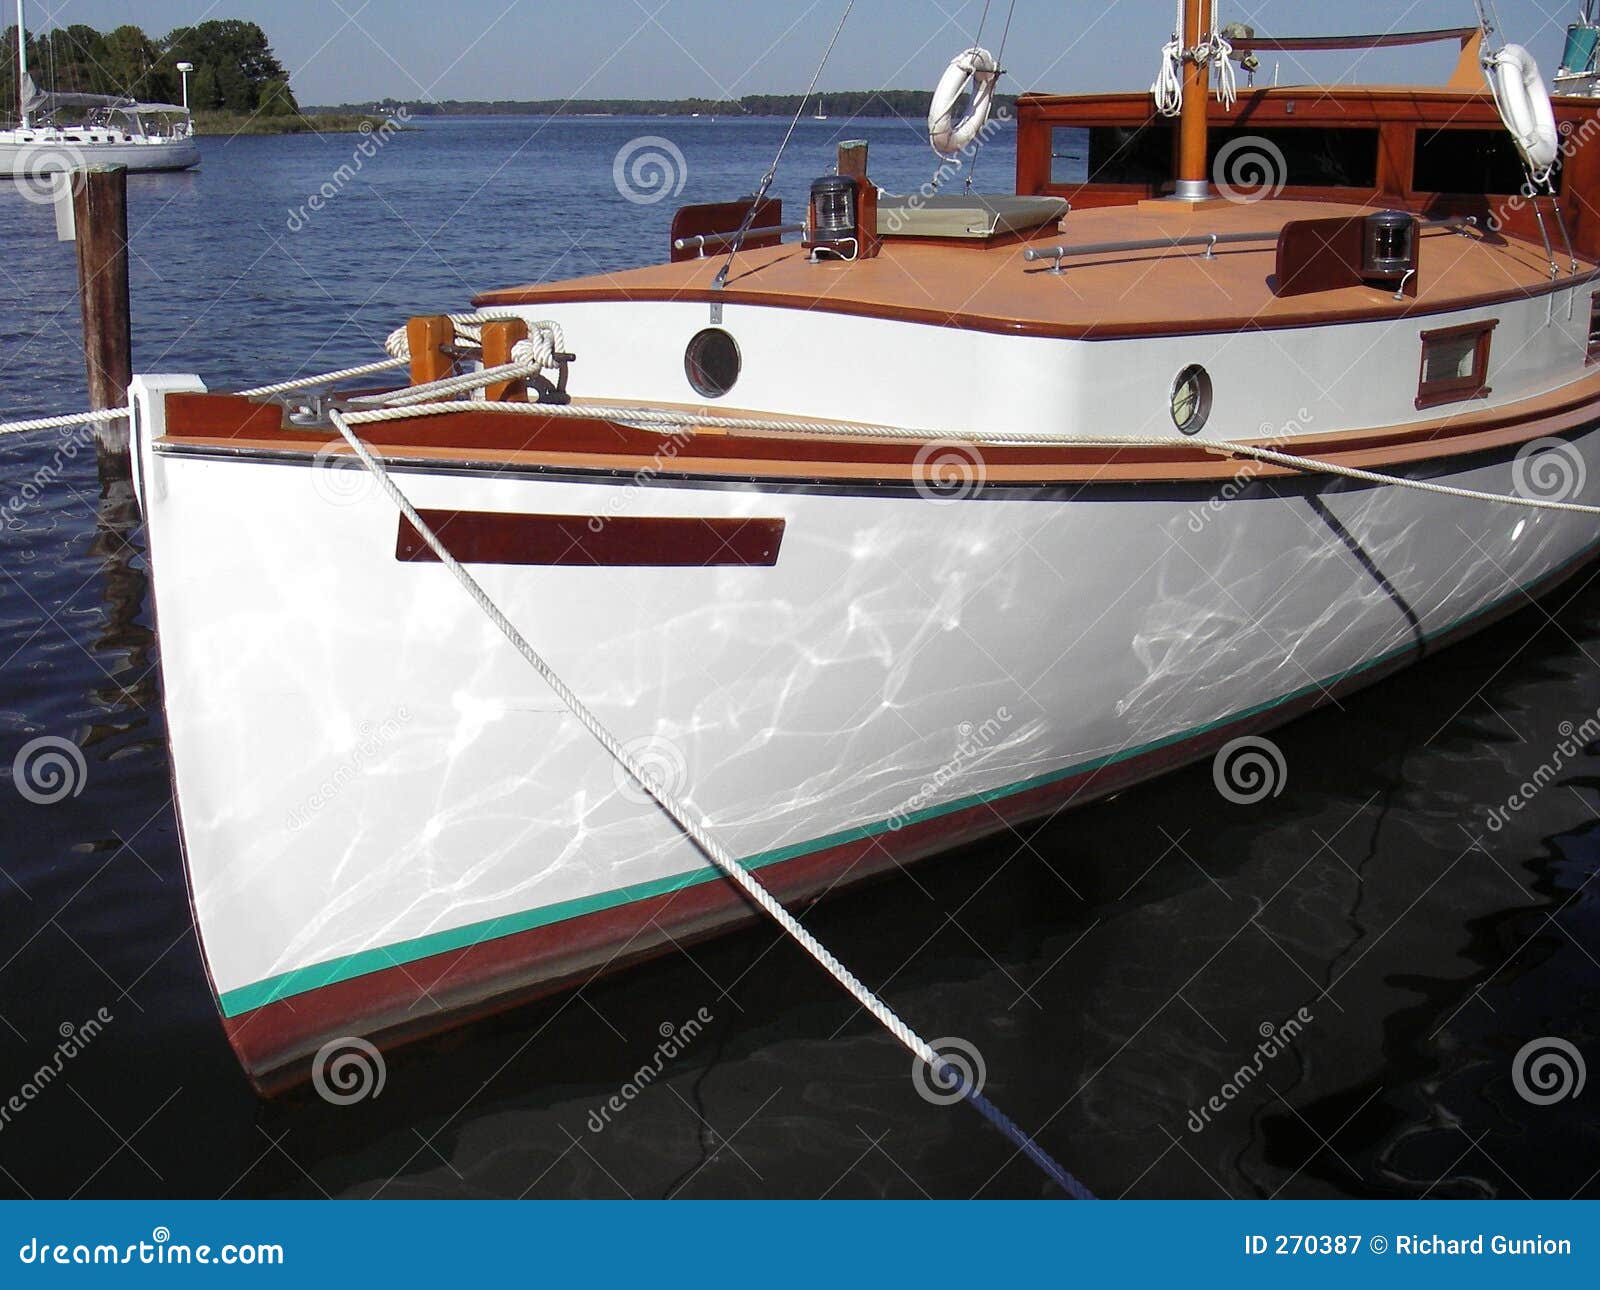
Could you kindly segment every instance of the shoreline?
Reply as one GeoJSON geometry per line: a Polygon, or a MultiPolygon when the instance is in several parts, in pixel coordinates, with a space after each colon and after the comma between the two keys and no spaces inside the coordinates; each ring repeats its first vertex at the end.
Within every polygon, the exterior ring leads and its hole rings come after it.
{"type": "Polygon", "coordinates": [[[196,112],[193,117],[196,136],[269,136],[312,133],[328,134],[369,133],[393,119],[380,114],[364,113],[320,113],[314,112],[275,116],[249,115],[220,112],[196,112]]]}

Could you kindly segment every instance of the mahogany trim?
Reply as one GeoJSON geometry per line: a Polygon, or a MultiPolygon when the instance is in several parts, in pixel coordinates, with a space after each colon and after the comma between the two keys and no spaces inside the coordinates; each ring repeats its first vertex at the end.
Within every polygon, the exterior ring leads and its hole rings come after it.
{"type": "Polygon", "coordinates": [[[1419,382],[1415,405],[1419,410],[1444,404],[1484,398],[1492,392],[1487,383],[1488,363],[1493,332],[1498,325],[1498,318],[1422,332],[1419,382]],[[1432,346],[1468,338],[1475,338],[1472,369],[1468,376],[1428,379],[1428,362],[1432,346]]]}
{"type": "MultiPolygon", "coordinates": [[[[1231,110],[1213,102],[1209,109],[1210,128],[1255,130],[1272,126],[1327,128],[1372,125],[1380,129],[1378,191],[1344,187],[1324,193],[1329,199],[1347,203],[1398,207],[1425,215],[1472,214],[1485,221],[1493,214],[1499,234],[1537,248],[1543,244],[1530,202],[1511,202],[1511,196],[1415,191],[1411,163],[1418,131],[1454,127],[1502,130],[1498,113],[1478,74],[1475,41],[1468,41],[1451,84],[1443,87],[1339,87],[1291,86],[1244,89],[1231,110]],[[1465,71],[1471,83],[1456,83],[1465,71]]],[[[1141,126],[1154,120],[1150,93],[1120,92],[1077,96],[1025,95],[1018,98],[1017,192],[1070,197],[1076,210],[1123,204],[1162,194],[1164,181],[1124,190],[1106,185],[1054,184],[1050,166],[1050,129],[1055,126],[1141,126]]],[[[1593,100],[1558,96],[1554,108],[1558,125],[1574,146],[1558,171],[1572,244],[1581,257],[1600,259],[1600,211],[1589,198],[1600,185],[1600,150],[1583,127],[1593,116],[1593,100]]],[[[1311,197],[1313,192],[1290,185],[1278,194],[1282,197],[1311,197]]]]}
{"type": "MultiPolygon", "coordinates": [[[[785,528],[785,520],[755,518],[595,516],[436,510],[419,510],[419,514],[453,556],[463,564],[582,567],[775,567],[785,528]]],[[[400,562],[438,563],[438,557],[405,515],[399,516],[395,557],[400,562]]]]}
{"type": "MultiPolygon", "coordinates": [[[[659,435],[595,418],[546,418],[533,413],[516,417],[476,411],[373,424],[368,442],[391,462],[422,468],[496,468],[635,476],[784,482],[867,481],[913,487],[918,480],[917,455],[927,443],[716,431],[684,434],[668,460],[659,435]]],[[[1500,407],[1451,412],[1423,422],[1299,437],[1292,444],[1297,453],[1363,469],[1439,463],[1471,454],[1517,447],[1536,438],[1584,429],[1600,421],[1600,366],[1563,387],[1500,407]]],[[[1020,485],[1165,483],[1233,478],[1240,464],[1201,438],[1188,443],[1114,447],[1074,444],[1022,447],[984,446],[985,487],[1020,485]]],[[[267,454],[309,462],[319,453],[346,451],[332,431],[281,427],[281,408],[227,395],[168,394],[167,431],[158,449],[267,454]]],[[[1259,463],[1252,469],[1258,477],[1297,475],[1292,469],[1259,463]]]]}
{"type": "MultiPolygon", "coordinates": [[[[756,199],[753,195],[734,201],[683,206],[675,212],[669,234],[670,262],[679,262],[718,254],[718,249],[685,248],[680,251],[673,244],[680,239],[736,232],[756,199]]],[[[782,224],[782,202],[775,198],[765,198],[757,208],[744,243],[744,249],[751,250],[779,244],[782,237],[763,231],[782,224]]]]}

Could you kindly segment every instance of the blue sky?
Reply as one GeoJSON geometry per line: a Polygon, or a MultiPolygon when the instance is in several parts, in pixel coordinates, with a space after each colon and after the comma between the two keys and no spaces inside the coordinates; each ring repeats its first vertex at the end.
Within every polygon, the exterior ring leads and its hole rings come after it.
{"type": "MultiPolygon", "coordinates": [[[[377,0],[28,0],[29,27],[80,22],[103,28],[134,22],[154,34],[209,17],[248,17],[264,26],[304,103],[353,102],[377,98],[732,97],[751,92],[797,92],[805,88],[845,0],[377,0]]],[[[1174,12],[1173,0],[1019,0],[1005,56],[1009,90],[1087,91],[1141,88],[1149,83],[1174,12]]],[[[948,59],[971,41],[984,0],[858,0],[822,81],[824,89],[932,87],[948,59]]],[[[1223,19],[1249,22],[1263,33],[1362,32],[1460,26],[1476,21],[1471,0],[1346,0],[1334,5],[1296,0],[1223,0],[1223,19]]],[[[1443,80],[1454,60],[1453,51],[1438,47],[1368,54],[1357,67],[1349,54],[1282,60],[1283,79],[1384,83],[1443,80]]],[[[1531,47],[1548,76],[1560,57],[1562,34],[1579,0],[1496,0],[1508,36],[1531,47]]],[[[992,0],[983,43],[994,49],[1010,0],[992,0]]],[[[1270,81],[1275,56],[1264,56],[1264,73],[1270,81]]]]}

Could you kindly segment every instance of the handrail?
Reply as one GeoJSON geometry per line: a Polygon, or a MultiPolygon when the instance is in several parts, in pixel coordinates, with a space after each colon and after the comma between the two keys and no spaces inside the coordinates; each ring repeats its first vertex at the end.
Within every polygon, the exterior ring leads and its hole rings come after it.
{"type": "MultiPolygon", "coordinates": [[[[1154,250],[1178,249],[1191,246],[1206,246],[1205,259],[1213,259],[1213,247],[1221,245],[1271,241],[1275,243],[1281,236],[1281,230],[1193,235],[1172,238],[1158,238],[1134,241],[1030,247],[1023,251],[1024,260],[1031,262],[1049,259],[1053,261],[1050,273],[1062,273],[1062,261],[1068,257],[1154,250]]],[[[1457,231],[1465,227],[1477,227],[1476,216],[1465,216],[1430,220],[1418,219],[1418,230],[1445,229],[1457,231]]]]}
{"type": "Polygon", "coordinates": [[[742,236],[749,237],[777,236],[804,231],[806,225],[802,223],[762,226],[753,226],[746,230],[698,235],[675,239],[671,245],[674,250],[698,249],[702,254],[707,247],[729,245],[742,236]]]}
{"type": "Polygon", "coordinates": [[[1147,250],[1162,250],[1204,245],[1208,248],[1205,258],[1212,258],[1211,249],[1217,245],[1269,241],[1276,242],[1280,235],[1279,229],[1269,231],[1195,235],[1181,237],[1071,245],[1060,245],[1044,248],[1027,248],[1022,257],[1029,262],[1048,259],[1055,261],[1050,272],[1062,273],[1061,263],[1066,257],[1100,254],[1109,254],[1147,250]]]}

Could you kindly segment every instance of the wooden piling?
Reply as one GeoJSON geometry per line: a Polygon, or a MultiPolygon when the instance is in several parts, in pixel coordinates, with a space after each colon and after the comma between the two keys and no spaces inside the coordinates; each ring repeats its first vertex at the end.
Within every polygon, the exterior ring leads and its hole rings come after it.
{"type": "MultiPolygon", "coordinates": [[[[132,375],[131,327],[125,166],[94,165],[71,173],[84,349],[90,405],[95,410],[125,406],[132,375]]],[[[96,425],[97,443],[102,455],[126,453],[130,435],[126,419],[96,425]]]]}

